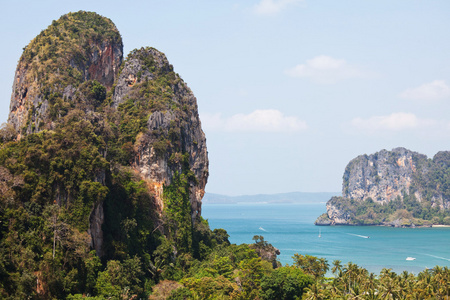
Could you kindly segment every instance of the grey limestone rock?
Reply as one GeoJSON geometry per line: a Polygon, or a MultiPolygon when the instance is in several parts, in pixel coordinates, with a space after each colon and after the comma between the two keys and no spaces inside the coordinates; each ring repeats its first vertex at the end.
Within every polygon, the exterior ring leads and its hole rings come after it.
{"type": "Polygon", "coordinates": [[[128,57],[118,78],[113,97],[113,106],[117,107],[124,101],[138,97],[148,81],[157,80],[162,76],[174,78],[168,84],[167,88],[172,91],[168,104],[159,104],[148,117],[147,125],[148,131],[137,139],[135,147],[137,153],[133,166],[149,184],[153,190],[160,209],[162,210],[164,205],[162,197],[164,185],[170,185],[176,172],[181,173],[182,169],[181,156],[187,154],[190,169],[195,175],[197,182],[190,185],[190,199],[193,219],[201,213],[201,203],[208,176],[208,159],[205,134],[202,130],[197,107],[197,100],[189,88],[178,75],[173,72],[173,68],[163,53],[153,48],[142,48],[133,51],[128,57]],[[158,145],[166,147],[164,153],[159,153],[158,145]]]}
{"type": "MultiPolygon", "coordinates": [[[[424,155],[404,148],[396,148],[390,151],[383,150],[370,155],[361,155],[350,161],[346,167],[343,177],[342,197],[333,197],[327,203],[327,218],[321,215],[316,222],[317,225],[325,224],[329,221],[331,225],[338,224],[355,224],[355,212],[351,208],[355,209],[359,203],[370,199],[379,204],[385,204],[397,199],[402,199],[406,195],[413,197],[419,202],[428,201],[432,207],[438,207],[442,209],[448,209],[450,201],[447,190],[434,180],[431,173],[442,174],[446,170],[450,155],[447,151],[440,152],[431,160],[424,155]]],[[[383,221],[384,225],[397,227],[414,225],[407,217],[404,216],[393,221],[383,221]]]]}
{"type": "MultiPolygon", "coordinates": [[[[51,116],[49,115],[50,99],[56,97],[50,95],[60,95],[67,98],[72,98],[76,90],[73,84],[64,85],[64,76],[58,77],[61,68],[77,68],[83,75],[81,81],[72,80],[74,84],[79,84],[84,81],[92,79],[97,81],[104,85],[108,89],[112,87],[122,61],[123,53],[123,46],[121,41],[117,43],[109,41],[91,41],[89,44],[89,50],[82,54],[85,59],[82,64],[74,62],[79,60],[79,53],[69,53],[68,61],[65,65],[49,72],[56,74],[51,85],[51,89],[46,91],[44,87],[49,85],[49,81],[46,76],[40,76],[36,75],[35,69],[42,67],[38,57],[30,61],[22,57],[18,64],[15,74],[13,84],[8,122],[13,125],[18,134],[19,140],[22,135],[40,131],[42,129],[51,129],[51,116]],[[72,59],[70,55],[74,56],[72,59]]],[[[56,47],[64,48],[64,42],[56,47]]]]}
{"type": "Polygon", "coordinates": [[[426,156],[403,148],[396,148],[391,151],[383,150],[371,155],[361,155],[349,162],[345,170],[343,177],[343,189],[342,193],[344,197],[361,201],[370,197],[375,201],[381,203],[385,203],[401,195],[402,192],[409,193],[409,188],[413,181],[413,176],[416,171],[414,160],[421,159],[426,159],[426,156]]]}

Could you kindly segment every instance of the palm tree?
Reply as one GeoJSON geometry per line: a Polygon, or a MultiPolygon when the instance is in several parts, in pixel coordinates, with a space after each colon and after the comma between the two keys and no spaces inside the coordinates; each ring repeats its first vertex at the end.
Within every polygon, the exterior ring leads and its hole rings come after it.
{"type": "Polygon", "coordinates": [[[403,271],[398,277],[399,285],[401,290],[400,291],[402,297],[406,299],[416,299],[417,297],[416,295],[415,297],[416,287],[416,279],[414,275],[413,274],[406,271],[403,271]]]}
{"type": "Polygon", "coordinates": [[[370,290],[366,292],[364,296],[364,299],[369,300],[380,300],[382,299],[380,294],[375,290],[370,290]]]}
{"type": "Polygon", "coordinates": [[[377,288],[378,286],[376,275],[373,273],[369,273],[371,274],[366,275],[364,279],[364,287],[366,298],[367,299],[379,299],[377,288]]]}
{"type": "Polygon", "coordinates": [[[306,292],[303,299],[306,300],[322,300],[327,299],[321,284],[316,280],[311,286],[305,289],[307,291],[306,292]]]}
{"type": "Polygon", "coordinates": [[[411,285],[410,284],[410,273],[406,271],[403,271],[400,275],[396,275],[396,280],[398,288],[398,297],[400,297],[402,299],[406,298],[406,297],[410,292],[411,285]]]}
{"type": "Polygon", "coordinates": [[[448,299],[449,293],[449,284],[450,286],[449,279],[450,279],[449,275],[450,273],[448,267],[443,267],[437,266],[432,269],[432,270],[434,287],[435,293],[438,299],[444,299],[445,296],[447,300],[448,299]]]}
{"type": "Polygon", "coordinates": [[[379,292],[382,300],[383,299],[400,299],[400,287],[399,287],[396,273],[391,271],[391,269],[389,269],[383,268],[380,274],[380,279],[379,292]]]}
{"type": "Polygon", "coordinates": [[[342,261],[340,260],[334,260],[332,264],[333,264],[332,271],[332,273],[336,275],[337,277],[341,277],[342,275],[342,261]]]}
{"type": "Polygon", "coordinates": [[[422,298],[423,299],[434,296],[434,290],[435,288],[433,284],[433,277],[431,272],[428,268],[422,272],[419,273],[418,278],[418,284],[417,282],[418,290],[419,294],[422,298]]]}
{"type": "Polygon", "coordinates": [[[348,286],[348,292],[350,292],[351,286],[354,282],[356,279],[358,268],[359,267],[355,264],[351,262],[349,262],[344,269],[343,279],[346,287],[348,286]]]}
{"type": "Polygon", "coordinates": [[[327,299],[345,299],[344,290],[344,286],[340,283],[342,283],[340,279],[336,279],[336,278],[331,281],[332,282],[327,283],[326,287],[325,294],[327,297],[327,299]]]}

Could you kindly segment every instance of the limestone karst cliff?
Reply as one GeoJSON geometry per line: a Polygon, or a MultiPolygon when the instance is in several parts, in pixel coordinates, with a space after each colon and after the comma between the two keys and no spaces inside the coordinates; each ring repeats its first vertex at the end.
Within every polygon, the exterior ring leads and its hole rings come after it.
{"type": "Polygon", "coordinates": [[[191,91],[179,76],[174,71],[164,54],[153,48],[142,48],[132,52],[127,58],[117,81],[112,99],[112,107],[119,107],[129,105],[139,105],[141,109],[147,112],[144,121],[146,121],[146,128],[136,139],[134,146],[135,155],[132,165],[150,185],[155,194],[159,206],[163,207],[163,186],[171,184],[175,173],[181,174],[186,163],[196,179],[190,182],[190,191],[189,196],[192,209],[192,219],[201,214],[201,202],[208,176],[208,161],[205,136],[201,128],[196,99],[191,91]]]}
{"type": "Polygon", "coordinates": [[[79,85],[87,80],[96,80],[108,89],[112,87],[122,62],[123,52],[122,39],[116,27],[109,19],[86,12],[78,12],[65,15],[44,30],[26,46],[17,66],[14,78],[8,122],[13,125],[19,135],[36,132],[46,129],[52,129],[56,120],[61,116],[61,110],[70,109],[64,106],[64,99],[71,99],[76,92],[79,85]]]}
{"type": "Polygon", "coordinates": [[[95,13],[81,11],[65,15],[45,29],[25,47],[15,73],[8,122],[15,132],[13,139],[5,139],[0,164],[12,176],[17,176],[22,184],[15,187],[12,197],[16,203],[38,203],[41,208],[54,203],[67,214],[68,224],[88,233],[91,247],[100,255],[115,256],[123,245],[118,245],[117,239],[121,239],[139,231],[161,232],[173,239],[176,248],[180,240],[185,239],[183,246],[186,250],[196,246],[192,242],[193,228],[201,215],[201,202],[208,176],[208,160],[205,135],[202,130],[195,97],[162,52],[149,47],[133,50],[124,60],[122,40],[119,32],[112,21],[95,13]],[[16,147],[27,153],[27,157],[7,149],[16,147]],[[184,217],[182,225],[174,215],[184,217]],[[183,228],[183,234],[179,233],[179,228],[183,228]],[[17,169],[18,163],[24,166],[17,169]]]}
{"type": "Polygon", "coordinates": [[[8,122],[0,127],[0,299],[77,299],[89,295],[104,299],[148,299],[153,285],[165,279],[175,279],[188,268],[207,258],[213,249],[228,241],[226,230],[211,231],[207,221],[201,217],[201,205],[208,177],[208,157],[205,134],[202,130],[195,96],[162,52],[150,47],[135,49],[124,58],[121,35],[111,20],[92,12],[81,11],[64,15],[45,29],[25,47],[14,75],[8,122]]]}
{"type": "MultiPolygon", "coordinates": [[[[414,178],[414,174],[417,170],[417,162],[426,160],[427,156],[401,148],[396,148],[391,151],[383,150],[371,155],[365,155],[359,156],[351,161],[346,167],[343,177],[343,188],[342,193],[343,197],[359,201],[364,200],[370,197],[375,201],[381,203],[385,203],[402,195],[402,191],[408,193],[414,178]]],[[[416,196],[420,198],[420,194],[415,190],[416,196]]]]}
{"type": "Polygon", "coordinates": [[[396,148],[391,151],[383,150],[371,155],[361,155],[350,161],[345,170],[343,177],[342,197],[334,197],[327,202],[327,213],[318,218],[316,225],[342,224],[352,225],[361,224],[371,225],[380,224],[398,226],[406,226],[448,223],[449,219],[450,198],[449,183],[447,177],[450,172],[448,161],[449,152],[440,152],[432,159],[428,159],[425,155],[402,148],[396,148]]]}

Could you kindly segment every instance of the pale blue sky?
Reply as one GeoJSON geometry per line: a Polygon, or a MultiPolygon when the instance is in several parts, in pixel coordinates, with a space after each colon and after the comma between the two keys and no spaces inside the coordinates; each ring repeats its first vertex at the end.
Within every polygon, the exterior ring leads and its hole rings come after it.
{"type": "Polygon", "coordinates": [[[164,1],[7,1],[1,0],[0,37],[2,41],[0,65],[0,123],[7,120],[14,71],[24,46],[55,19],[68,12],[82,10],[94,11],[112,20],[122,34],[125,55],[138,46],[152,46],[163,52],[197,97],[210,157],[210,176],[206,192],[233,195],[301,191],[305,192],[340,191],[344,169],[349,160],[359,155],[402,146],[432,157],[437,151],[450,149],[450,1],[396,0],[338,1],[334,0],[164,1]]]}

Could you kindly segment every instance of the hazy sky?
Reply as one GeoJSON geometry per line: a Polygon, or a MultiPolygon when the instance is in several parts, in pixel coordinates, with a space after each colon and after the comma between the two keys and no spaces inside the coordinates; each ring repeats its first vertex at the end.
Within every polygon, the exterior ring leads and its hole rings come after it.
{"type": "Polygon", "coordinates": [[[432,157],[437,151],[450,149],[450,0],[364,0],[329,0],[169,1],[83,1],[1,1],[0,32],[0,63],[0,123],[7,121],[14,71],[23,48],[55,19],[66,13],[81,10],[94,11],[113,20],[123,37],[125,55],[135,48],[150,46],[164,52],[176,70],[196,95],[203,127],[206,134],[210,161],[210,175],[206,192],[234,195],[301,191],[305,192],[340,191],[345,166],[354,156],[402,146],[432,157]]]}

